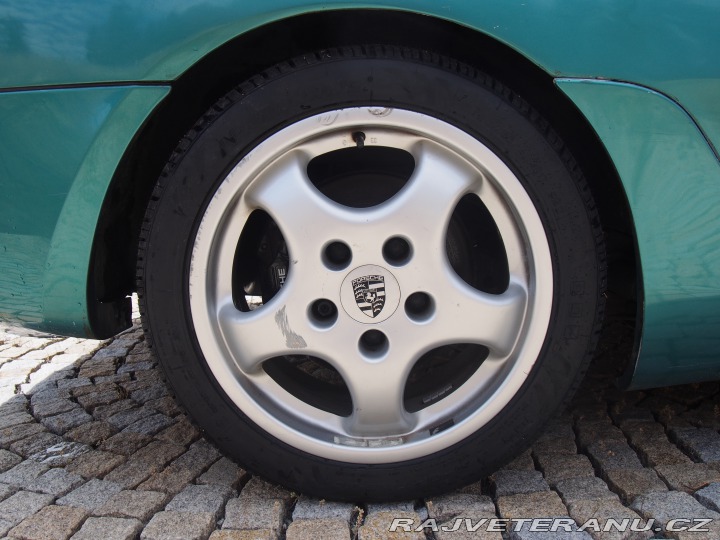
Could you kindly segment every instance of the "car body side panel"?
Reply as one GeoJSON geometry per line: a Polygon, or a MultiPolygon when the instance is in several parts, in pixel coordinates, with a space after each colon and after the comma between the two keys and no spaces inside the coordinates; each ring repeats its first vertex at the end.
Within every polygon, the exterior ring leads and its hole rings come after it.
{"type": "Polygon", "coordinates": [[[93,237],[101,205],[111,178],[127,146],[148,115],[169,91],[168,87],[112,87],[106,88],[48,90],[0,94],[0,193],[4,194],[0,199],[0,322],[23,323],[27,328],[78,336],[90,336],[86,298],[88,268],[93,237]]]}
{"type": "Polygon", "coordinates": [[[720,164],[690,117],[670,99],[655,92],[633,85],[591,80],[557,80],[557,84],[577,105],[588,118],[609,152],[623,181],[635,221],[644,285],[644,323],[640,354],[632,382],[632,388],[660,386],[669,382],[675,384],[720,378],[720,271],[720,164]]]}
{"type": "Polygon", "coordinates": [[[320,4],[296,0],[274,0],[272,4],[223,0],[66,0],[9,0],[0,4],[0,90],[0,178],[0,188],[14,195],[0,198],[0,291],[0,321],[22,322],[28,327],[71,335],[89,335],[86,274],[97,216],[115,167],[133,136],[169,89],[166,85],[215,48],[245,32],[283,18],[314,11],[365,7],[407,10],[457,22],[503,41],[560,80],[557,85],[578,105],[602,139],[621,176],[635,217],[645,286],[645,324],[641,354],[633,384],[638,387],[666,383],[670,373],[677,383],[720,377],[717,351],[720,307],[717,207],[720,202],[720,172],[715,148],[720,147],[720,65],[715,59],[720,48],[720,3],[696,0],[679,3],[671,0],[556,0],[551,2],[527,0],[449,0],[439,3],[432,0],[367,1],[356,4],[333,0],[320,4]],[[42,90],[38,87],[99,84],[128,86],[42,90]],[[632,81],[635,85],[577,78],[632,81]],[[11,90],[34,87],[26,92],[11,90]]]}
{"type": "Polygon", "coordinates": [[[720,148],[720,116],[716,96],[720,95],[720,64],[716,60],[720,47],[720,3],[703,0],[639,0],[631,2],[624,0],[482,0],[470,2],[463,0],[366,0],[354,4],[343,0],[330,0],[320,3],[303,0],[274,0],[270,3],[221,0],[65,0],[9,0],[0,4],[0,88],[128,81],[172,81],[215,48],[245,32],[280,19],[304,13],[353,8],[405,10],[437,17],[476,29],[512,47],[556,77],[597,78],[633,82],[657,90],[683,104],[716,146],[720,148]]]}

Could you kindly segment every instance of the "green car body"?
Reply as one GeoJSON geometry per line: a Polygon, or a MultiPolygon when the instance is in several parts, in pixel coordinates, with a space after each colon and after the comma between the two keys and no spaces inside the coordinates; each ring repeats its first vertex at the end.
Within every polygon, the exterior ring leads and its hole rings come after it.
{"type": "MultiPolygon", "coordinates": [[[[555,99],[574,104],[619,179],[621,188],[613,200],[625,206],[632,240],[634,297],[637,305],[635,358],[626,371],[626,383],[636,388],[720,378],[720,165],[717,154],[720,147],[720,3],[706,1],[518,0],[357,2],[285,0],[257,3],[222,0],[95,1],[5,0],[0,9],[0,322],[46,332],[85,337],[106,337],[130,323],[125,290],[108,288],[118,266],[133,267],[131,250],[112,254],[120,219],[111,207],[120,199],[141,214],[149,191],[124,186],[123,181],[145,162],[136,155],[148,156],[170,112],[173,96],[208,78],[206,71],[231,56],[234,63],[251,71],[267,60],[291,56],[283,47],[320,43],[347,32],[377,40],[393,38],[392,25],[402,25],[401,35],[417,34],[418,43],[437,35],[462,35],[463,43],[487,44],[553,82],[555,99]]],[[[178,139],[156,145],[162,163],[178,139]]]]}

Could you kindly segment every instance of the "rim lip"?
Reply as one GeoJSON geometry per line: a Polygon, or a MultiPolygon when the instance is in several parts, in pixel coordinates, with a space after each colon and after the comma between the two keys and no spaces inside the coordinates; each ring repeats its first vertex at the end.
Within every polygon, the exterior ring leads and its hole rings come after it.
{"type": "MultiPolygon", "coordinates": [[[[510,403],[525,382],[544,345],[553,305],[553,264],[545,229],[534,204],[520,181],[502,159],[481,142],[457,127],[431,116],[409,110],[365,106],[333,110],[302,119],[272,134],[248,152],[219,184],[205,209],[194,239],[187,286],[192,322],[200,348],[212,375],[233,404],[263,430],[289,445],[313,455],[344,462],[374,464],[406,461],[438,452],[464,440],[487,424],[510,403]],[[493,386],[492,394],[461,421],[438,434],[398,445],[345,445],[337,438],[332,442],[314,437],[312,428],[305,432],[285,422],[258,400],[260,391],[237,367],[219,329],[212,290],[213,275],[208,269],[225,218],[241,195],[270,164],[297,146],[313,139],[343,132],[346,141],[350,129],[387,128],[420,135],[453,151],[477,168],[499,192],[510,207],[524,242],[528,299],[525,317],[511,357],[504,361],[512,362],[503,380],[493,386]]],[[[339,135],[337,149],[345,147],[339,135]]]]}

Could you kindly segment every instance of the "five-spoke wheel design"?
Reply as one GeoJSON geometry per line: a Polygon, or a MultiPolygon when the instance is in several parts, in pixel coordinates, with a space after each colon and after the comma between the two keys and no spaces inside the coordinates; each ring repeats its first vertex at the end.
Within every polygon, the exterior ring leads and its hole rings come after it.
{"type": "Polygon", "coordinates": [[[194,239],[188,284],[192,321],[204,359],[225,393],[255,424],[285,443],[316,456],[352,463],[381,463],[408,460],[445,449],[479,430],[510,402],[532,369],[546,337],[553,303],[553,266],[545,230],[534,204],[513,171],[487,146],[449,123],[421,113],[392,108],[352,107],[310,116],[281,129],[261,142],[225,176],[203,213],[194,239]]]}
{"type": "Polygon", "coordinates": [[[406,500],[442,492],[482,478],[526,448],[577,387],[593,353],[603,312],[604,260],[600,222],[582,172],[551,124],[501,81],[461,62],[424,51],[377,44],[319,51],[273,66],[227,93],[188,132],[170,158],[149,202],[138,255],[139,298],[147,333],[174,393],[211,440],[248,470],[302,493],[335,500],[362,501],[406,500]]]}

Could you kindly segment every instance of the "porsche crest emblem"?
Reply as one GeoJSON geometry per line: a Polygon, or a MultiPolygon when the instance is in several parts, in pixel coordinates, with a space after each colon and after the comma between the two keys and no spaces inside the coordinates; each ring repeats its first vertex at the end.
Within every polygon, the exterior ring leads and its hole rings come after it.
{"type": "Polygon", "coordinates": [[[352,280],[352,285],[355,298],[358,307],[365,315],[371,318],[375,318],[382,311],[385,304],[385,280],[383,275],[368,275],[352,280]]]}

